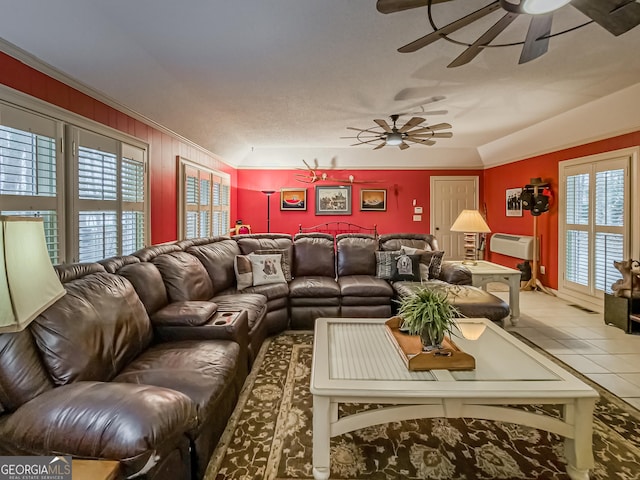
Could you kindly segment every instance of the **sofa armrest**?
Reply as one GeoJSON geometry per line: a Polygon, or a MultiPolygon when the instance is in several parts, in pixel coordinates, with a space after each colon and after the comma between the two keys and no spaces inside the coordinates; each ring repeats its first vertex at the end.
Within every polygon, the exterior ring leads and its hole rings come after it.
{"type": "Polygon", "coordinates": [[[16,449],[15,455],[70,455],[76,457],[92,459],[111,459],[123,461],[126,472],[139,471],[151,462],[157,461],[159,452],[166,452],[168,447],[179,443],[189,431],[196,427],[197,417],[195,405],[185,394],[169,389],[145,385],[110,382],[77,382],[60,387],[51,389],[24,404],[9,416],[0,427],[2,442],[16,449]]]}
{"type": "Polygon", "coordinates": [[[186,340],[203,340],[210,339],[229,340],[238,343],[243,349],[247,350],[248,340],[248,315],[246,310],[238,311],[218,311],[204,324],[195,326],[187,323],[181,325],[176,323],[171,325],[167,324],[162,325],[154,324],[154,332],[156,340],[162,342],[186,340]]]}
{"type": "Polygon", "coordinates": [[[471,271],[463,265],[458,262],[447,261],[443,261],[441,265],[441,271],[438,279],[451,284],[464,285],[472,285],[471,271]]]}
{"type": "Polygon", "coordinates": [[[218,310],[218,306],[215,302],[201,301],[183,301],[171,303],[159,310],[150,317],[153,327],[176,326],[199,326],[209,322],[218,310]]]}

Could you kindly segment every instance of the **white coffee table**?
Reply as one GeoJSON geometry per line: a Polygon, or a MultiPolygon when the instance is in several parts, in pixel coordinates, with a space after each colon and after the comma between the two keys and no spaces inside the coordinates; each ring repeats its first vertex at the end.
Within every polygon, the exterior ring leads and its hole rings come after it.
{"type": "MultiPolygon", "coordinates": [[[[475,265],[467,264],[463,265],[470,270],[472,277],[472,286],[481,287],[486,291],[488,282],[500,282],[509,285],[509,306],[511,311],[510,320],[513,325],[517,324],[520,316],[519,301],[519,297],[521,274],[519,270],[507,267],[487,261],[478,260],[475,265]]],[[[464,264],[461,260],[453,263],[464,264]]]]}
{"type": "Polygon", "coordinates": [[[567,471],[571,479],[588,480],[588,471],[593,465],[592,440],[592,418],[597,392],[571,374],[486,319],[460,319],[461,324],[479,324],[486,327],[479,339],[474,341],[456,337],[455,341],[461,349],[476,358],[476,369],[472,371],[457,371],[440,370],[412,372],[407,369],[389,336],[383,319],[320,318],[316,320],[310,391],[313,395],[313,473],[315,479],[328,479],[330,470],[330,437],[373,425],[418,418],[456,418],[465,417],[504,421],[549,431],[565,437],[564,447],[568,463],[567,471]],[[503,406],[516,404],[554,404],[563,406],[563,418],[559,419],[503,406]],[[388,404],[392,406],[337,419],[339,403],[365,403],[388,404]]]}

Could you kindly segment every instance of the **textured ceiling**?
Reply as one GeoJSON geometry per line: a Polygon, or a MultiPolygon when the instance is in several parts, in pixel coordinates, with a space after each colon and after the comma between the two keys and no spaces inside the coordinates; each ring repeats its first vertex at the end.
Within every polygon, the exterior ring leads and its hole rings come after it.
{"type": "MultiPolygon", "coordinates": [[[[375,0],[192,0],[185,2],[162,0],[62,0],[50,3],[40,0],[1,0],[0,35],[5,40],[92,89],[204,147],[232,165],[245,168],[301,166],[302,158],[358,168],[405,167],[481,167],[501,156],[506,160],[613,134],[640,127],[640,107],[619,118],[615,116],[594,130],[575,128],[577,123],[598,123],[599,109],[591,109],[595,117],[586,119],[580,107],[631,86],[631,102],[637,102],[640,73],[640,27],[616,38],[594,23],[551,40],[548,54],[527,64],[517,65],[521,47],[488,48],[468,65],[448,70],[445,66],[465,49],[442,40],[413,54],[398,54],[397,48],[431,31],[426,7],[387,15],[378,13],[375,0]],[[373,152],[372,146],[350,147],[347,127],[374,128],[373,118],[420,110],[449,112],[426,116],[428,123],[451,122],[454,137],[439,140],[434,147],[414,146],[404,151],[389,146],[373,152]],[[545,144],[544,122],[577,108],[575,115],[567,117],[567,134],[560,145],[545,144]],[[518,137],[518,150],[490,157],[482,152],[508,151],[512,136],[518,137]],[[525,139],[527,130],[535,131],[535,138],[525,139]],[[586,130],[588,137],[578,138],[586,130]]],[[[433,6],[434,20],[441,26],[490,2],[486,0],[453,0],[433,6]]],[[[554,31],[582,23],[588,19],[569,4],[554,14],[554,31]]],[[[497,12],[457,33],[456,38],[470,43],[502,15],[497,12]]],[[[530,20],[523,14],[497,40],[505,43],[523,40],[530,20]]]]}

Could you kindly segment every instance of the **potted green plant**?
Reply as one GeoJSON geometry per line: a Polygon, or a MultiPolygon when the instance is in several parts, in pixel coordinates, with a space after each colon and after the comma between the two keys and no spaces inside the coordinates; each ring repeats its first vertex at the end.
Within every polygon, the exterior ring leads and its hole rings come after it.
{"type": "Polygon", "coordinates": [[[442,344],[445,334],[453,335],[457,325],[455,318],[461,316],[459,311],[448,299],[447,292],[436,288],[427,288],[421,287],[411,294],[404,297],[398,301],[399,305],[397,314],[402,320],[401,330],[413,335],[420,335],[424,352],[442,348],[442,344]]]}

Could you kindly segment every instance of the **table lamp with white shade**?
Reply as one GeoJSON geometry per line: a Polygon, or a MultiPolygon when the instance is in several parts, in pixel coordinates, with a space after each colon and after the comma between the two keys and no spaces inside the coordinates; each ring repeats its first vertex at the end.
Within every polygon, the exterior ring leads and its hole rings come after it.
{"type": "Polygon", "coordinates": [[[0,333],[21,331],[41,313],[65,294],[65,290],[53,268],[47,251],[42,218],[28,217],[0,216],[0,333]]]}
{"type": "Polygon", "coordinates": [[[478,210],[464,209],[459,215],[449,230],[456,232],[464,232],[465,255],[465,259],[462,263],[464,264],[477,265],[477,258],[476,237],[478,233],[490,233],[491,231],[486,222],[478,210]]]}

